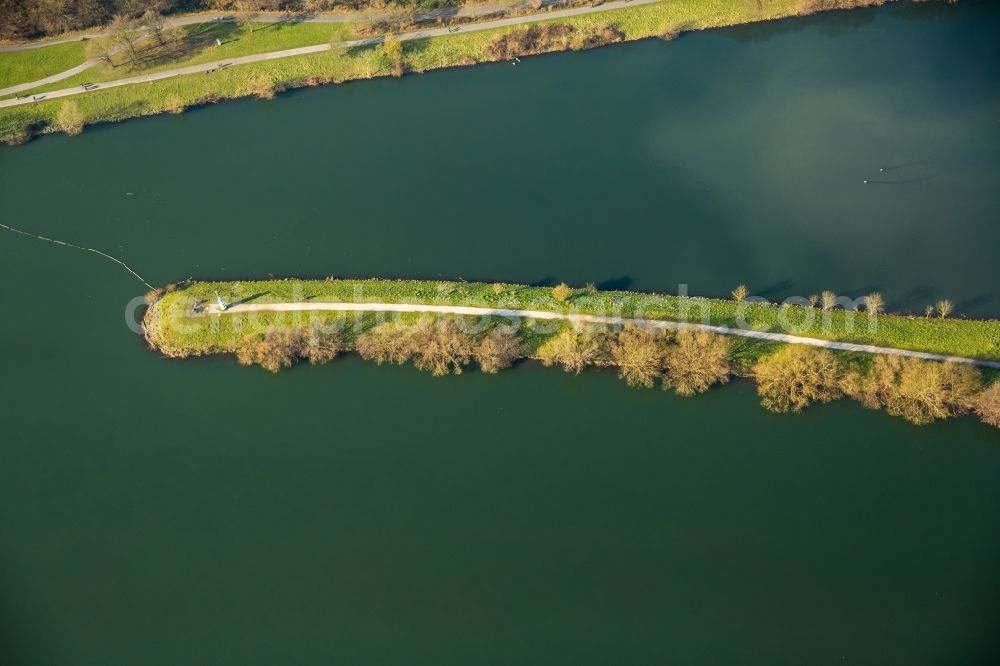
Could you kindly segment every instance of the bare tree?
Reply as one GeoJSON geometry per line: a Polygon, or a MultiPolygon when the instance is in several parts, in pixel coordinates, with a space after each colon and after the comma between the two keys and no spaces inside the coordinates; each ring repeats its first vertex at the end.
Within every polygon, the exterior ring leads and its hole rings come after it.
{"type": "Polygon", "coordinates": [[[303,329],[281,328],[272,327],[262,334],[248,336],[239,343],[235,351],[240,364],[247,365],[258,364],[273,373],[291,366],[300,359],[306,359],[312,364],[324,364],[335,358],[342,348],[342,340],[337,332],[326,331],[320,324],[313,324],[303,329]]]}
{"type": "Polygon", "coordinates": [[[680,396],[691,396],[703,392],[716,383],[725,383],[729,381],[730,369],[729,355],[730,351],[730,341],[721,335],[716,335],[703,331],[684,330],[677,334],[677,343],[668,347],[665,355],[666,373],[665,389],[673,387],[680,396]]]}
{"type": "Polygon", "coordinates": [[[821,297],[822,309],[828,311],[833,309],[836,305],[837,296],[834,292],[830,291],[822,291],[821,297]]]}
{"type": "Polygon", "coordinates": [[[410,334],[412,349],[412,359],[415,367],[420,370],[430,372],[435,376],[442,376],[450,373],[461,374],[463,367],[470,362],[475,351],[476,342],[472,335],[467,333],[452,317],[438,321],[423,320],[413,328],[410,334]]]}
{"type": "Polygon", "coordinates": [[[618,368],[619,375],[629,386],[650,388],[663,376],[666,350],[668,340],[664,334],[629,323],[618,335],[616,342],[612,348],[612,356],[618,368]]]}
{"type": "Polygon", "coordinates": [[[386,322],[375,327],[358,337],[356,344],[357,352],[366,360],[372,360],[380,365],[384,363],[403,364],[412,357],[412,347],[408,328],[397,322],[386,322]]]}
{"type": "Polygon", "coordinates": [[[539,347],[536,354],[545,366],[560,365],[567,372],[572,372],[579,374],[586,366],[597,363],[606,355],[607,341],[607,336],[578,331],[572,328],[567,328],[558,334],[550,338],[539,347]]]}
{"type": "Polygon", "coordinates": [[[164,32],[165,26],[165,22],[160,12],[155,9],[147,9],[140,19],[143,26],[157,41],[161,46],[165,44],[164,32]]]}
{"type": "Polygon", "coordinates": [[[473,353],[475,359],[484,373],[495,373],[502,369],[510,366],[521,354],[520,339],[514,329],[509,327],[499,327],[493,329],[485,336],[479,340],[473,353]]]}
{"type": "Polygon", "coordinates": [[[843,369],[837,359],[829,350],[789,344],[773,354],[763,357],[753,368],[762,405],[772,412],[798,412],[813,402],[828,402],[842,397],[843,369]]]}
{"type": "Polygon", "coordinates": [[[925,424],[933,421],[967,413],[977,407],[977,397],[981,384],[980,373],[974,368],[966,364],[946,363],[894,356],[879,356],[873,362],[858,399],[868,408],[884,408],[889,414],[902,417],[915,424],[925,424]]]}
{"type": "Polygon", "coordinates": [[[314,323],[299,333],[299,353],[300,357],[308,360],[311,364],[316,365],[324,364],[335,358],[343,348],[343,342],[338,332],[325,330],[321,324],[314,323]]]}
{"type": "Polygon", "coordinates": [[[124,14],[121,14],[114,17],[109,27],[109,31],[113,41],[118,49],[124,49],[128,56],[130,62],[133,66],[137,63],[138,55],[136,49],[136,45],[140,36],[137,31],[137,25],[135,20],[124,14]]]}
{"type": "Polygon", "coordinates": [[[746,298],[748,294],[748,290],[746,286],[742,284],[740,284],[731,292],[732,300],[738,303],[743,302],[746,298]]]}
{"type": "Polygon", "coordinates": [[[384,31],[391,33],[397,33],[402,32],[411,27],[414,23],[414,15],[410,10],[402,6],[397,7],[395,6],[384,10],[382,22],[384,31]]]}
{"type": "Polygon", "coordinates": [[[311,15],[322,11],[327,8],[323,0],[301,0],[298,4],[298,10],[303,13],[311,15]]]}
{"type": "Polygon", "coordinates": [[[237,0],[234,4],[236,11],[236,17],[238,24],[253,33],[255,29],[255,22],[259,17],[261,6],[259,0],[237,0]]]}
{"type": "Polygon", "coordinates": [[[943,319],[947,317],[952,313],[953,309],[953,304],[950,300],[946,299],[941,299],[936,304],[936,308],[938,312],[939,317],[943,319]]]}
{"type": "Polygon", "coordinates": [[[114,61],[113,54],[117,51],[118,43],[113,35],[105,35],[94,40],[88,44],[88,51],[98,59],[107,63],[113,67],[117,66],[114,61]]]}
{"type": "Polygon", "coordinates": [[[877,292],[872,292],[864,297],[865,308],[868,313],[874,315],[881,314],[884,310],[885,305],[881,294],[877,292]]]}
{"type": "Polygon", "coordinates": [[[981,392],[977,397],[974,404],[974,410],[983,422],[993,426],[1000,427],[1000,381],[997,381],[981,392]]]}
{"type": "Polygon", "coordinates": [[[381,51],[383,58],[391,69],[393,76],[400,77],[403,75],[405,67],[403,46],[398,37],[392,34],[384,35],[381,51]]]}
{"type": "Polygon", "coordinates": [[[274,374],[283,368],[291,367],[297,358],[298,352],[298,340],[296,335],[290,328],[270,328],[264,334],[248,336],[241,341],[236,349],[237,360],[242,365],[258,364],[274,374]]]}
{"type": "Polygon", "coordinates": [[[573,291],[566,283],[561,283],[552,289],[552,294],[555,299],[560,302],[564,302],[572,295],[573,291]]]}

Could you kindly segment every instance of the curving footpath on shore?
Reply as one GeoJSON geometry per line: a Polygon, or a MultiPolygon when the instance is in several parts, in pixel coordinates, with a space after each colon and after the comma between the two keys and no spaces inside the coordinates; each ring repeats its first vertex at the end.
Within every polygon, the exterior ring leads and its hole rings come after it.
{"type": "MultiPolygon", "coordinates": [[[[23,97],[0,101],[0,108],[17,106],[47,100],[83,94],[97,90],[151,82],[183,75],[201,73],[210,74],[220,69],[235,65],[257,62],[326,51],[333,47],[329,44],[303,47],[234,58],[184,67],[155,73],[134,76],[101,83],[91,83],[23,97]]],[[[14,87],[23,89],[23,85],[14,87]]]]}
{"type": "Polygon", "coordinates": [[[743,337],[782,343],[814,346],[840,351],[899,356],[933,361],[961,363],[1000,370],[1000,362],[880,346],[826,340],[780,333],[705,324],[584,314],[573,314],[548,311],[462,306],[389,303],[311,302],[261,304],[247,303],[228,306],[224,312],[215,304],[207,305],[202,314],[209,315],[234,314],[256,312],[285,312],[308,311],[429,313],[480,316],[493,316],[511,319],[563,320],[578,324],[622,325],[632,323],[663,330],[697,329],[723,335],[743,337]]]}
{"type": "Polygon", "coordinates": [[[69,78],[89,69],[98,63],[99,59],[90,59],[77,66],[35,81],[14,85],[4,88],[0,88],[0,96],[11,94],[15,94],[47,85],[69,78]]]}

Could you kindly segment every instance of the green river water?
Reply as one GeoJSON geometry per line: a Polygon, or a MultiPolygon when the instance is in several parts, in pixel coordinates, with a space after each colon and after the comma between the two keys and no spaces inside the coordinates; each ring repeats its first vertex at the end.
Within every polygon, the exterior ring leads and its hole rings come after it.
{"type": "MultiPolygon", "coordinates": [[[[572,376],[527,364],[497,376],[430,377],[407,367],[376,367],[353,359],[271,375],[224,358],[173,362],[152,355],[126,326],[124,308],[143,288],[121,269],[94,256],[5,233],[0,238],[0,419],[0,664],[20,665],[335,664],[989,664],[1000,658],[1000,433],[969,418],[920,428],[846,402],[812,408],[800,416],[770,416],[744,381],[693,399],[630,389],[608,372],[572,376]]],[[[290,93],[273,102],[243,101],[39,140],[0,152],[0,216],[3,222],[122,255],[154,284],[185,278],[364,275],[576,283],[721,295],[740,282],[771,299],[828,289],[856,296],[878,288],[892,309],[914,309],[946,296],[967,316],[999,316],[1000,4],[964,2],[851,11],[522,61],[290,93]]]]}

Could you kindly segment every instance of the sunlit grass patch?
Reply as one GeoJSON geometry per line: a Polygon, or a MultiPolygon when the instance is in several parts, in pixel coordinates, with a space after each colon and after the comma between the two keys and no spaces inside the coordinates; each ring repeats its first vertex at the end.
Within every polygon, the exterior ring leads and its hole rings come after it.
{"type": "Polygon", "coordinates": [[[22,51],[0,52],[0,88],[35,81],[67,70],[82,64],[85,59],[85,42],[72,42],[22,51]]]}

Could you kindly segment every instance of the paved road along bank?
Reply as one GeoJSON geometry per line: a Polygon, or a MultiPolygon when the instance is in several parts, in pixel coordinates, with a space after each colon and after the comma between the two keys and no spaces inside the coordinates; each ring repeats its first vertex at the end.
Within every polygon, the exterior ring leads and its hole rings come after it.
{"type": "Polygon", "coordinates": [[[91,59],[77,66],[35,81],[14,85],[4,88],[0,88],[0,96],[19,93],[26,90],[29,90],[61,81],[87,70],[99,62],[97,59],[91,59]]]}
{"type": "Polygon", "coordinates": [[[887,347],[825,340],[787,334],[694,323],[684,323],[660,320],[643,320],[601,315],[573,314],[546,311],[440,305],[377,303],[345,303],[304,302],[264,304],[247,303],[229,306],[224,313],[214,304],[207,305],[206,314],[234,314],[256,312],[321,311],[354,312],[393,312],[426,313],[500,317],[510,319],[562,320],[584,324],[623,325],[627,323],[635,323],[663,330],[696,329],[724,335],[743,337],[783,343],[814,346],[840,351],[899,356],[935,361],[964,363],[984,367],[1000,369],[1000,362],[887,347]]]}
{"type": "MultiPolygon", "coordinates": [[[[82,94],[108,88],[146,83],[182,75],[213,72],[221,68],[331,50],[334,45],[325,43],[317,45],[251,55],[178,68],[150,74],[134,76],[117,80],[74,87],[12,99],[0,101],[0,108],[9,107],[82,94]]],[[[580,7],[538,14],[500,19],[485,22],[402,33],[397,37],[402,41],[408,41],[497,28],[620,9],[625,7],[659,3],[664,0],[618,0],[596,6],[580,7]]],[[[374,45],[382,42],[382,36],[337,43],[338,48],[352,48],[374,45]]]]}

